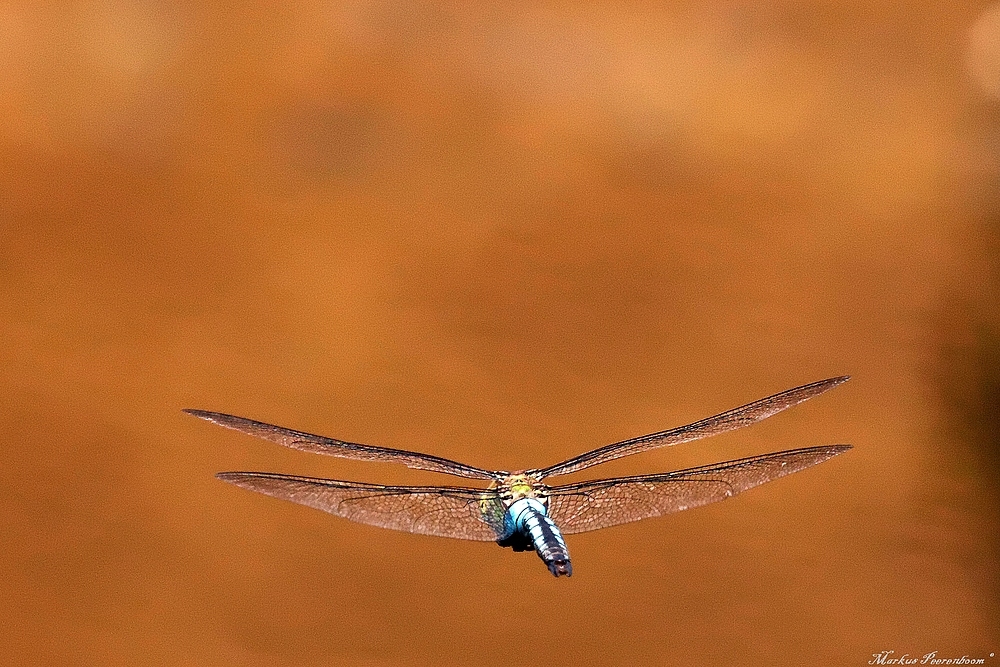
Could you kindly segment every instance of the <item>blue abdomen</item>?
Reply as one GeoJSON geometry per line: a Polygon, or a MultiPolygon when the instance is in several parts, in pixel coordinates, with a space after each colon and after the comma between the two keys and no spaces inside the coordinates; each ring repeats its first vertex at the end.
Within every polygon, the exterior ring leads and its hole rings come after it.
{"type": "Polygon", "coordinates": [[[548,517],[545,505],[536,498],[523,498],[516,501],[509,507],[505,516],[505,535],[501,542],[520,535],[530,541],[538,555],[546,564],[555,577],[562,575],[571,576],[572,569],[567,547],[562,535],[555,523],[548,517]]]}

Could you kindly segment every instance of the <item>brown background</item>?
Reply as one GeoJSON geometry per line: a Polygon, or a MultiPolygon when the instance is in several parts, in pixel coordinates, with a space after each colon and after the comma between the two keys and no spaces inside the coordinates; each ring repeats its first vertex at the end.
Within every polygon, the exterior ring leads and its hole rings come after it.
{"type": "Polygon", "coordinates": [[[997,259],[1000,92],[1000,8],[981,2],[769,2],[589,3],[253,2],[221,7],[126,0],[58,4],[11,2],[0,5],[0,464],[0,646],[6,663],[76,665],[866,664],[876,652],[985,656],[999,648],[996,494],[1000,341],[997,259]],[[180,413],[184,406],[220,410],[352,440],[424,451],[495,469],[539,466],[615,440],[685,423],[792,386],[844,372],[851,383],[746,431],[616,462],[575,478],[660,471],[796,447],[849,441],[856,449],[814,469],[709,508],[569,538],[576,575],[555,581],[535,556],[477,544],[382,531],[223,485],[211,474],[237,468],[390,483],[449,483],[451,479],[403,468],[310,456],[210,426],[180,413]]]}

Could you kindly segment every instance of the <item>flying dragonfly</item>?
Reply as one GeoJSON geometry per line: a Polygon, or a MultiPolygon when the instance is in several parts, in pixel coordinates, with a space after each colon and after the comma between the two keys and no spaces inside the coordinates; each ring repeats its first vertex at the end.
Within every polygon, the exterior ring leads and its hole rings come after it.
{"type": "Polygon", "coordinates": [[[298,450],[357,460],[395,462],[414,468],[491,482],[487,488],[456,486],[390,486],[261,472],[223,472],[216,475],[219,479],[257,492],[308,506],[360,523],[413,533],[478,541],[493,541],[517,551],[535,551],[555,577],[572,575],[572,566],[564,535],[597,530],[717,502],[761,484],[817,464],[852,448],[848,445],[832,445],[789,450],[665,473],[603,479],[553,486],[542,483],[545,478],[572,473],[619,458],[727,432],[764,419],[847,381],[848,375],[803,385],[690,424],[604,446],[547,467],[516,472],[492,471],[427,454],[342,441],[217,412],[188,409],[185,413],[298,450]]]}

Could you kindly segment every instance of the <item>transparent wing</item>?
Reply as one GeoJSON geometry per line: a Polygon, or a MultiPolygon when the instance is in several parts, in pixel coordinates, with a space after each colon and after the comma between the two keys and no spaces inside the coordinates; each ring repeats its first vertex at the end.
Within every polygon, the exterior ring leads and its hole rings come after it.
{"type": "Polygon", "coordinates": [[[842,376],[816,382],[791,389],[688,425],[607,445],[545,468],[528,472],[540,479],[546,477],[571,473],[619,458],[670,445],[674,445],[726,432],[757,422],[824,392],[848,380],[850,376],[842,376]]]}
{"type": "Polygon", "coordinates": [[[850,449],[851,445],[831,445],[785,451],[667,473],[591,481],[548,488],[548,513],[563,532],[569,534],[590,531],[658,516],[716,502],[756,486],[817,464],[850,449]]]}
{"type": "Polygon", "coordinates": [[[413,486],[389,486],[256,472],[225,472],[215,475],[220,479],[244,488],[325,511],[350,520],[383,528],[413,533],[478,541],[496,541],[503,533],[504,509],[495,490],[460,487],[413,486]]]}
{"type": "Polygon", "coordinates": [[[294,449],[344,458],[368,461],[386,461],[400,463],[411,468],[429,470],[467,478],[494,480],[505,473],[496,473],[436,456],[402,450],[352,443],[297,431],[249,419],[221,413],[200,410],[186,409],[186,413],[225,427],[268,440],[294,449]]]}

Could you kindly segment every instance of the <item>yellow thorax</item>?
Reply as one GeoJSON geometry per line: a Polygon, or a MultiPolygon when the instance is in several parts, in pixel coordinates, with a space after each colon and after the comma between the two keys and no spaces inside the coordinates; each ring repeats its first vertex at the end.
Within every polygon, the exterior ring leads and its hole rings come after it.
{"type": "Polygon", "coordinates": [[[511,500],[517,500],[523,498],[536,497],[538,481],[524,474],[511,474],[504,479],[501,486],[506,488],[511,493],[511,500]]]}

